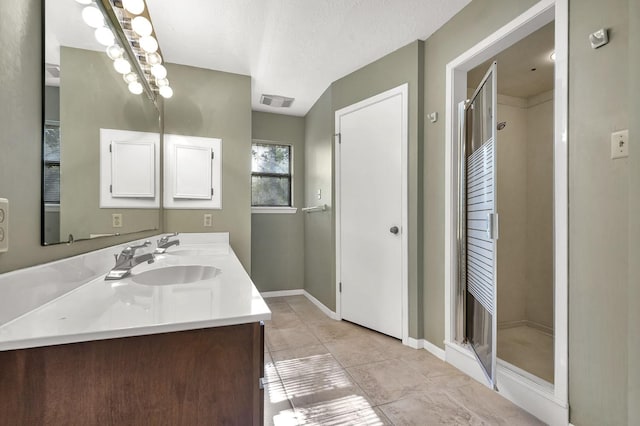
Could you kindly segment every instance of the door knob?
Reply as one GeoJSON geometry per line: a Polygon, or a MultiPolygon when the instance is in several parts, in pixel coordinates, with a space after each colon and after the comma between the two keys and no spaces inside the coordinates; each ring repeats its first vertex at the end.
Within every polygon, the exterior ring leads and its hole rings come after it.
{"type": "Polygon", "coordinates": [[[399,232],[399,228],[396,226],[392,226],[394,227],[391,227],[389,231],[393,234],[398,234],[399,232]]]}

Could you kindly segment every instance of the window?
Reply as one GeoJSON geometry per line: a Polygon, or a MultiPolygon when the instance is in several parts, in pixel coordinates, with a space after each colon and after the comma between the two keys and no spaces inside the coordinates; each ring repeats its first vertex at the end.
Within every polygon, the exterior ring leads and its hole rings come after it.
{"type": "Polygon", "coordinates": [[[270,144],[262,143],[254,143],[252,146],[252,206],[257,207],[292,207],[292,201],[291,146],[287,145],[270,144]]]}
{"type": "Polygon", "coordinates": [[[59,122],[50,121],[46,120],[44,127],[44,137],[43,156],[44,160],[43,165],[43,197],[46,204],[60,204],[60,131],[59,122]]]}

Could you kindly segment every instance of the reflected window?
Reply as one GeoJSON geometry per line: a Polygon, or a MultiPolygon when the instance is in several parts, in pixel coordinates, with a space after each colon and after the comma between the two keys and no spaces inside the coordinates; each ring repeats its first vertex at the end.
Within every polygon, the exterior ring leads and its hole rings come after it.
{"type": "Polygon", "coordinates": [[[252,206],[259,207],[292,207],[292,166],[292,150],[291,146],[287,145],[260,143],[254,143],[252,146],[252,206]]]}
{"type": "Polygon", "coordinates": [[[43,196],[45,204],[51,204],[60,205],[60,125],[58,121],[46,121],[44,126],[43,169],[43,196]]]}

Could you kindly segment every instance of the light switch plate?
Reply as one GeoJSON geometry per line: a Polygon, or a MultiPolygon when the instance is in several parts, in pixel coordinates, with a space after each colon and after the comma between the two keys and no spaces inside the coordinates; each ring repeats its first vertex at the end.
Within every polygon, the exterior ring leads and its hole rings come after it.
{"type": "Polygon", "coordinates": [[[9,204],[8,200],[4,198],[0,198],[0,253],[8,251],[9,233],[9,204]]]}
{"type": "Polygon", "coordinates": [[[611,135],[611,158],[615,159],[627,157],[629,156],[629,134],[628,130],[623,130],[621,131],[613,132],[611,135]]]}

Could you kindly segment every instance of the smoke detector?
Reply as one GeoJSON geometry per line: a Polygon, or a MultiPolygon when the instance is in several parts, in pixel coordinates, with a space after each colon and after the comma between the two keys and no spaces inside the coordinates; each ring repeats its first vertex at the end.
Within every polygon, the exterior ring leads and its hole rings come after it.
{"type": "Polygon", "coordinates": [[[266,105],[273,107],[280,107],[287,108],[291,106],[295,98],[291,98],[277,95],[269,95],[263,94],[260,99],[260,103],[266,105]]]}

